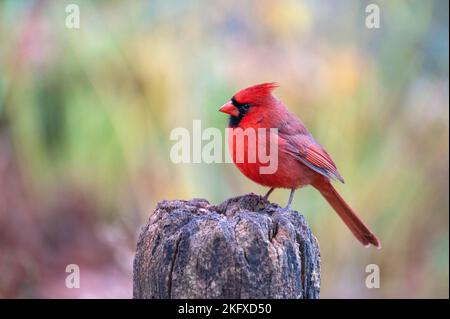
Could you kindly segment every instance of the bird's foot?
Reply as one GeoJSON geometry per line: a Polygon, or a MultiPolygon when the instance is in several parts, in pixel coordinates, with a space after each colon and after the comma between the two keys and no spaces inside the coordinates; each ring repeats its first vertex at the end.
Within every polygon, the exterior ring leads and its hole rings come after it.
{"type": "Polygon", "coordinates": [[[291,210],[291,205],[295,191],[295,189],[291,189],[291,190],[288,202],[286,206],[282,210],[282,212],[286,212],[291,210]]]}
{"type": "Polygon", "coordinates": [[[264,200],[268,201],[269,195],[273,192],[274,188],[273,188],[269,189],[269,190],[263,197],[264,200]]]}

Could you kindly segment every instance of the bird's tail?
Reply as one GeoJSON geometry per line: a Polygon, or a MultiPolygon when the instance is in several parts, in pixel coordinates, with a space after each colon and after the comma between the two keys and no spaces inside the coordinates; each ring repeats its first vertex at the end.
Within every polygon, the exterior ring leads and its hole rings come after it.
{"type": "Polygon", "coordinates": [[[358,216],[350,207],[331,184],[329,181],[320,180],[320,182],[313,185],[322,195],[334,209],[348,227],[352,232],[357,239],[366,247],[371,244],[377,247],[377,248],[381,248],[380,242],[377,238],[369,228],[358,216]]]}

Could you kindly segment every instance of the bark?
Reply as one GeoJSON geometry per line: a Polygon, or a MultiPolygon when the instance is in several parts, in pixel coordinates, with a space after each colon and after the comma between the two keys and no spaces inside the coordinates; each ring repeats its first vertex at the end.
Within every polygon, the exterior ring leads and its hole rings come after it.
{"type": "Polygon", "coordinates": [[[259,196],[251,194],[225,200],[221,205],[211,205],[204,199],[161,201],[140,234],[134,263],[133,280],[133,298],[319,298],[320,286],[320,254],[318,244],[302,215],[295,211],[284,211],[278,205],[270,203],[259,196]]]}

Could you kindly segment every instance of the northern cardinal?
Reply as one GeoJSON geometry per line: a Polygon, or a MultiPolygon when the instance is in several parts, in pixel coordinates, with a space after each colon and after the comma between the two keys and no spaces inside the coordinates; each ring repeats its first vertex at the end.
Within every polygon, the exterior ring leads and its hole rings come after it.
{"type": "MultiPolygon", "coordinates": [[[[246,156],[243,161],[237,161],[237,143],[230,142],[230,150],[234,163],[244,175],[260,185],[271,187],[264,197],[266,200],[275,188],[287,188],[291,190],[286,210],[290,209],[295,190],[306,185],[311,185],[316,188],[334,209],[358,240],[365,246],[373,245],[380,248],[380,242],[374,234],[349,206],[331,184],[332,180],[344,181],[331,157],[320,144],[316,141],[303,124],[294,114],[290,113],[284,104],[278,99],[272,95],[272,91],[279,86],[275,83],[263,83],[246,88],[236,93],[231,100],[222,106],[219,111],[230,115],[228,126],[232,132],[238,128],[244,129],[265,129],[276,128],[278,132],[275,139],[278,149],[278,166],[273,174],[261,174],[260,168],[262,164],[258,161],[249,162],[246,156]]],[[[247,143],[244,147],[256,147],[247,143]]],[[[249,153],[249,149],[243,149],[245,154],[249,153]]]]}

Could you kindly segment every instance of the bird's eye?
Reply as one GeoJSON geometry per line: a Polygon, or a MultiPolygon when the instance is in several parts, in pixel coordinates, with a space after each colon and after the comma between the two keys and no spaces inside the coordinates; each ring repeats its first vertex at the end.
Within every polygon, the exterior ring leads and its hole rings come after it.
{"type": "Polygon", "coordinates": [[[237,107],[240,111],[242,111],[247,112],[251,105],[250,103],[240,103],[233,97],[231,100],[232,104],[237,107]]]}
{"type": "Polygon", "coordinates": [[[246,103],[248,104],[243,104],[239,107],[246,111],[250,108],[250,104],[246,103]]]}

